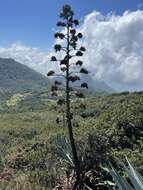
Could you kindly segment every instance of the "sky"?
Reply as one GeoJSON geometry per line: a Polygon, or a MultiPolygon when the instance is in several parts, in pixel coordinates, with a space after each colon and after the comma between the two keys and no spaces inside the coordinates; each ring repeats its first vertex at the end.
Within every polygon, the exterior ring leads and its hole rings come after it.
{"type": "Polygon", "coordinates": [[[66,0],[0,0],[0,57],[11,57],[44,74],[51,66],[48,60],[52,52],[54,41],[53,35],[57,29],[56,24],[62,5],[67,4],[71,5],[77,18],[81,19],[81,25],[79,29],[85,34],[84,43],[86,46],[88,51],[84,57],[85,63],[94,71],[92,75],[94,80],[102,80],[117,90],[143,90],[143,75],[142,77],[143,68],[143,0],[66,0]]]}
{"type": "Polygon", "coordinates": [[[106,14],[112,11],[117,14],[121,14],[127,10],[136,10],[143,2],[143,0],[66,0],[68,1],[62,0],[0,0],[0,28],[0,45],[7,46],[11,43],[15,43],[17,41],[21,41],[25,44],[43,49],[46,49],[51,46],[51,44],[53,41],[53,30],[58,19],[58,15],[61,8],[66,3],[70,4],[73,8],[76,14],[76,16],[82,20],[84,16],[90,13],[94,10],[101,12],[102,14],[106,14]]]}

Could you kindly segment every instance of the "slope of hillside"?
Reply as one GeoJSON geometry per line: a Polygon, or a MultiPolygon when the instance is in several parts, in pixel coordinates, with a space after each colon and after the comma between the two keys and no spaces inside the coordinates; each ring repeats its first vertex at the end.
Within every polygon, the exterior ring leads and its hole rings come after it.
{"type": "MultiPolygon", "coordinates": [[[[22,93],[36,91],[40,92],[49,89],[51,85],[51,81],[41,74],[26,66],[25,65],[15,61],[16,60],[5,58],[0,58],[0,99],[6,99],[10,97],[10,95],[12,95],[16,93],[22,93]]],[[[96,80],[93,80],[91,76],[82,76],[81,78],[81,82],[83,81],[87,82],[89,86],[89,90],[85,92],[90,95],[94,95],[97,93],[109,93],[113,92],[113,88],[112,90],[105,82],[96,80]]]]}
{"type": "Polygon", "coordinates": [[[88,83],[89,89],[89,93],[98,93],[96,92],[102,93],[102,92],[106,93],[110,93],[114,92],[114,89],[113,89],[103,81],[99,80],[96,79],[96,80],[93,79],[90,74],[88,75],[82,75],[81,77],[81,81],[85,82],[84,81],[88,83]]]}
{"type": "MultiPolygon", "coordinates": [[[[32,190],[30,189],[41,190],[52,189],[55,187],[58,177],[63,175],[66,170],[64,157],[61,151],[66,149],[63,143],[66,132],[61,121],[58,125],[56,122],[57,113],[61,119],[63,115],[59,113],[59,108],[55,105],[53,100],[42,104],[43,100],[41,98],[41,103],[35,107],[35,100],[27,99],[25,105],[24,102],[19,102],[17,96],[17,105],[13,103],[13,109],[7,113],[0,114],[0,178],[0,189],[15,189],[15,185],[18,190],[32,190]],[[20,112],[15,108],[20,108],[20,112]],[[8,181],[6,175],[3,175],[6,173],[8,176],[8,181]]],[[[72,105],[74,112],[74,130],[79,152],[83,159],[83,163],[93,170],[96,169],[96,164],[101,161],[104,162],[112,158],[119,160],[124,160],[126,155],[133,165],[143,174],[143,158],[142,160],[143,150],[143,92],[133,93],[129,93],[124,93],[105,96],[97,96],[89,99],[75,100],[72,105]]],[[[44,99],[45,95],[43,93],[42,98],[44,99]]],[[[104,179],[100,179],[101,184],[104,179]]]]}
{"type": "Polygon", "coordinates": [[[36,91],[40,89],[45,88],[47,89],[50,86],[50,82],[46,77],[39,73],[35,71],[20,63],[19,63],[12,59],[0,58],[0,91],[2,96],[3,92],[17,92],[32,91],[36,91]]]}
{"type": "MultiPolygon", "coordinates": [[[[91,75],[90,74],[86,75],[84,75],[84,74],[80,76],[80,81],[76,81],[76,83],[71,83],[70,85],[74,88],[76,85],[76,90],[78,86],[79,88],[79,90],[83,90],[86,95],[93,96],[100,94],[110,94],[116,91],[113,89],[107,84],[103,81],[101,80],[93,79],[91,75]],[[85,82],[88,84],[88,89],[85,90],[85,89],[80,88],[81,83],[82,83],[85,82]]],[[[63,82],[63,79],[62,78],[54,77],[55,80],[59,80],[59,81],[63,82]]]]}

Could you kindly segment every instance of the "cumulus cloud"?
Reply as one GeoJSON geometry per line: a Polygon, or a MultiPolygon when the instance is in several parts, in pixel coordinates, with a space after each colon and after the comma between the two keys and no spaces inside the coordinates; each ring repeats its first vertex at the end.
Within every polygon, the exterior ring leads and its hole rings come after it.
{"type": "Polygon", "coordinates": [[[44,74],[45,74],[46,70],[47,69],[48,69],[49,54],[41,51],[36,48],[32,48],[24,45],[20,42],[17,42],[13,44],[9,47],[7,48],[0,48],[0,57],[8,58],[12,58],[19,62],[28,66],[44,74]]]}
{"type": "Polygon", "coordinates": [[[127,88],[134,89],[139,86],[143,83],[143,74],[142,76],[143,68],[143,11],[138,10],[134,12],[130,12],[126,11],[122,16],[118,16],[113,14],[110,14],[105,16],[100,13],[95,11],[85,17],[85,19],[82,28],[81,28],[84,33],[85,37],[85,44],[87,48],[86,57],[85,55],[85,60],[87,64],[95,74],[94,73],[94,78],[98,79],[102,79],[108,83],[120,88],[127,88]]]}
{"type": "MultiPolygon", "coordinates": [[[[133,12],[127,11],[121,15],[116,15],[111,13],[107,15],[103,15],[101,12],[94,11],[85,17],[82,25],[79,29],[85,34],[84,43],[87,49],[85,56],[83,58],[86,65],[92,73],[93,79],[97,80],[104,80],[108,84],[112,85],[116,89],[124,90],[127,89],[132,90],[139,89],[143,88],[143,28],[143,11],[139,10],[133,12]]],[[[10,48],[0,48],[0,57],[9,57],[13,58],[18,61],[29,66],[38,71],[45,74],[48,70],[56,66],[52,65],[49,61],[52,51],[43,52],[35,48],[31,48],[24,45],[20,43],[12,44],[10,48]]]]}

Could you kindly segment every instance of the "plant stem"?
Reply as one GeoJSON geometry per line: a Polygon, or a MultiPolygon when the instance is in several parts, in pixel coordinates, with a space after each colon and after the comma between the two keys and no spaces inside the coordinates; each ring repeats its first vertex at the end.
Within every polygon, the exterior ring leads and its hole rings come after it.
{"type": "Polygon", "coordinates": [[[78,159],[76,147],[74,138],[73,133],[72,125],[71,120],[71,113],[70,98],[69,80],[68,78],[69,76],[69,66],[70,68],[69,61],[69,56],[70,48],[69,50],[70,45],[70,41],[68,40],[70,40],[69,31],[69,26],[67,26],[67,58],[66,73],[66,113],[67,123],[69,138],[72,151],[73,160],[75,167],[76,173],[78,172],[79,168],[79,161],[78,159]]]}

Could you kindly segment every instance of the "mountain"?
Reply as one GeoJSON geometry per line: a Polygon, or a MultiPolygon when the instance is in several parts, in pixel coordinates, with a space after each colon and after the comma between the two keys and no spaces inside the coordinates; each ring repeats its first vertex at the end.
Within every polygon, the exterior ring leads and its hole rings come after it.
{"type": "MultiPolygon", "coordinates": [[[[0,58],[0,97],[2,98],[9,95],[17,93],[42,91],[47,90],[50,88],[51,84],[51,80],[50,80],[43,75],[28,67],[10,58],[0,58]]],[[[89,75],[83,75],[82,74],[80,83],[85,82],[87,82],[89,87],[88,94],[91,95],[97,93],[104,93],[102,92],[109,93],[114,91],[105,83],[106,82],[95,80],[94,81],[90,75],[89,75]]]]}
{"type": "Polygon", "coordinates": [[[46,89],[50,87],[50,82],[46,77],[30,68],[10,58],[0,58],[0,95],[1,95],[5,92],[10,92],[14,93],[21,92],[33,91],[37,91],[41,89],[46,89]]]}
{"type": "Polygon", "coordinates": [[[81,78],[81,82],[86,82],[88,83],[89,91],[88,89],[89,93],[96,93],[100,92],[99,93],[101,92],[110,93],[114,92],[114,89],[113,89],[103,81],[99,80],[94,80],[90,75],[90,74],[88,75],[82,75],[81,78]]]}
{"type": "MultiPolygon", "coordinates": [[[[99,80],[96,80],[91,77],[89,73],[89,75],[82,74],[80,77],[80,81],[74,82],[76,83],[71,83],[71,85],[74,89],[75,85],[77,87],[76,89],[82,90],[88,95],[89,95],[93,96],[101,93],[103,94],[103,93],[107,94],[115,92],[114,89],[113,89],[103,81],[99,80]],[[88,90],[82,89],[80,87],[82,82],[86,82],[88,85],[88,90]]],[[[62,78],[54,77],[54,80],[57,80],[63,83],[64,83],[64,82],[62,78]]]]}

